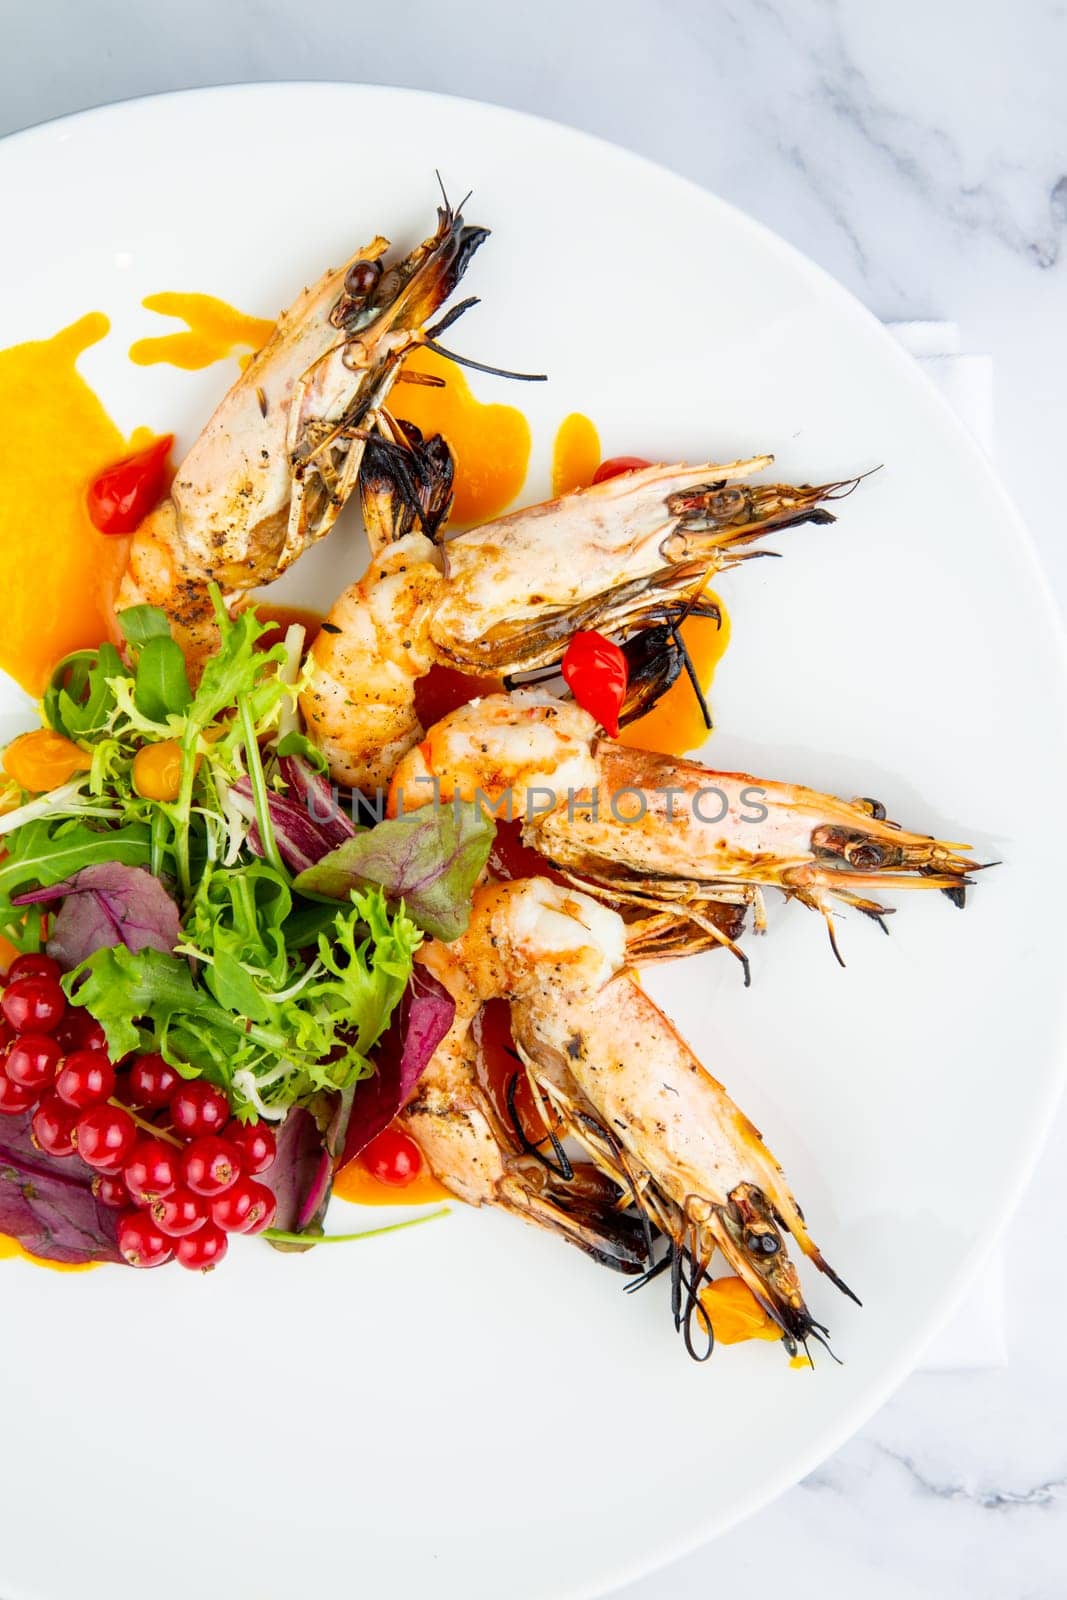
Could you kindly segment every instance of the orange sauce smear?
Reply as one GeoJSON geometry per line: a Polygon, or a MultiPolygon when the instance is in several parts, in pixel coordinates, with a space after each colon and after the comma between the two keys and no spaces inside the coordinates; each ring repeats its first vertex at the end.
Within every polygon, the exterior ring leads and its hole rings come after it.
{"type": "Polygon", "coordinates": [[[453,507],[449,526],[456,529],[488,521],[502,513],[520,493],[527,473],[531,446],[531,428],[523,413],[511,405],[479,402],[459,368],[430,350],[419,350],[405,360],[403,372],[426,375],[443,381],[443,388],[398,380],[391,392],[387,406],[391,413],[418,426],[424,435],[443,434],[456,460],[453,507]]]}
{"type": "Polygon", "coordinates": [[[162,292],[145,297],[141,304],[148,310],[186,323],[184,331],[138,340],[129,349],[129,360],[140,366],[168,363],[183,370],[199,370],[237,353],[242,369],[268,340],[275,326],[273,321],[250,316],[216,297],[200,293],[162,292]]]}
{"type": "Polygon", "coordinates": [[[336,1174],[332,1194],[356,1205],[422,1205],[456,1198],[441,1185],[425,1167],[410,1183],[401,1186],[384,1184],[368,1170],[358,1155],[336,1174]]]}
{"type": "Polygon", "coordinates": [[[0,352],[0,485],[0,582],[4,595],[4,624],[0,632],[0,666],[33,695],[42,693],[55,662],[74,649],[96,646],[105,636],[128,551],[129,538],[100,535],[88,518],[85,499],[87,485],[100,471],[141,444],[137,436],[127,441],[76,368],[79,356],[106,336],[110,325],[104,315],[94,311],[45,340],[27,342],[0,352]]]}
{"type": "Polygon", "coordinates": [[[554,443],[552,471],[552,490],[555,497],[589,485],[603,457],[597,429],[587,416],[578,412],[567,415],[559,426],[554,443]]]}
{"type": "MultiPolygon", "coordinates": [[[[677,680],[648,713],[621,730],[619,742],[628,747],[648,750],[668,755],[681,755],[700,748],[709,734],[693,687],[684,668],[677,680]]],[[[719,606],[721,622],[695,617],[688,618],[679,629],[706,699],[717,667],[729,644],[730,626],[728,615],[718,598],[706,590],[706,598],[719,606]]]]}

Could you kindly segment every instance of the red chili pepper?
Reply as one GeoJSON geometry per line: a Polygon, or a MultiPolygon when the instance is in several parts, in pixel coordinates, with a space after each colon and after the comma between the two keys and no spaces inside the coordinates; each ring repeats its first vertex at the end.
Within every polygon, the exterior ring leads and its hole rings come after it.
{"type": "Polygon", "coordinates": [[[596,718],[610,736],[617,737],[619,730],[619,713],[628,686],[628,669],[625,656],[618,645],[598,632],[590,630],[576,632],[570,640],[562,661],[562,675],[578,704],[596,718]]]}
{"type": "Polygon", "coordinates": [[[166,483],[166,459],[173,444],[173,435],[168,434],[157,439],[147,448],[121,460],[106,469],[91,482],[87,491],[87,503],[90,520],[100,532],[111,535],[132,533],[162,497],[166,483]]]}
{"type": "Polygon", "coordinates": [[[646,468],[652,464],[648,460],[634,456],[618,456],[607,459],[600,464],[593,477],[592,484],[598,484],[620,475],[646,468]]]}

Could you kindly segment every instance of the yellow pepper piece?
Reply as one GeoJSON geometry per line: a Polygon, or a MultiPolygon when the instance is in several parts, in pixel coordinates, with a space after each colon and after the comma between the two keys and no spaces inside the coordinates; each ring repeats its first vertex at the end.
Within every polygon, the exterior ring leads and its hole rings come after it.
{"type": "Polygon", "coordinates": [[[65,783],[76,773],[89,770],[91,757],[75,743],[49,729],[42,728],[18,737],[7,747],[3,757],[4,770],[21,788],[34,793],[45,793],[65,783]]]}
{"type": "Polygon", "coordinates": [[[751,1339],[779,1340],[782,1336],[781,1330],[764,1311],[742,1279],[732,1276],[717,1279],[699,1291],[700,1304],[711,1322],[717,1343],[730,1344],[751,1339]]]}

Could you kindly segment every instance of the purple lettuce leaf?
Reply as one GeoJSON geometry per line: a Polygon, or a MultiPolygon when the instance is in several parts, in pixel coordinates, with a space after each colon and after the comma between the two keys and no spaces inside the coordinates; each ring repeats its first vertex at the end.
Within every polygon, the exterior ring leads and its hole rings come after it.
{"type": "Polygon", "coordinates": [[[352,891],[379,885],[390,899],[403,899],[408,915],[426,932],[446,942],[459,938],[468,925],[474,885],[486,863],[495,835],[495,824],[478,805],[459,802],[449,805],[429,805],[354,835],[312,867],[301,872],[293,885],[298,893],[346,901],[352,891]]]}
{"type": "Polygon", "coordinates": [[[356,1084],[340,1165],[348,1162],[392,1122],[413,1092],[430,1059],[452,1024],[456,1004],[441,984],[422,967],[416,966],[389,1028],[373,1052],[376,1074],[356,1084]]]}
{"type": "Polygon", "coordinates": [[[64,882],[22,894],[15,899],[16,904],[63,899],[46,950],[68,971],[99,949],[123,945],[135,952],[148,947],[169,955],[181,938],[178,907],[158,878],[144,868],[111,862],[86,866],[64,882]]]}
{"type": "MultiPolygon", "coordinates": [[[[273,1227],[287,1233],[318,1232],[329,1201],[334,1163],[318,1118],[308,1109],[297,1107],[290,1110],[277,1131],[277,1152],[275,1160],[263,1179],[277,1200],[277,1211],[273,1227]]],[[[327,1115],[331,1121],[338,1108],[332,1103],[342,1097],[331,1096],[327,1115]]],[[[302,1247],[280,1242],[275,1248],[291,1251],[302,1247]]]]}
{"type": "Polygon", "coordinates": [[[351,820],[340,807],[336,789],[325,775],[316,772],[298,756],[286,756],[279,759],[279,770],[291,797],[300,803],[330,849],[336,848],[355,834],[356,830],[351,820]]]}
{"type": "Polygon", "coordinates": [[[0,1233],[16,1240],[33,1256],[69,1266],[93,1261],[121,1262],[117,1246],[117,1212],[99,1204],[92,1192],[93,1173],[77,1158],[52,1159],[33,1146],[30,1131],[30,1112],[23,1116],[0,1118],[0,1233]]]}
{"type": "MultiPolygon", "coordinates": [[[[292,795],[268,791],[267,804],[280,854],[289,869],[299,874],[308,869],[353,835],[355,829],[337,805],[333,789],[323,780],[313,783],[317,776],[294,758],[283,758],[279,766],[293,789],[292,795]],[[297,768],[304,772],[307,781],[297,779],[297,768]]],[[[265,854],[255,810],[251,781],[246,777],[238,780],[231,789],[231,796],[251,823],[246,841],[253,853],[261,857],[265,854]]]]}

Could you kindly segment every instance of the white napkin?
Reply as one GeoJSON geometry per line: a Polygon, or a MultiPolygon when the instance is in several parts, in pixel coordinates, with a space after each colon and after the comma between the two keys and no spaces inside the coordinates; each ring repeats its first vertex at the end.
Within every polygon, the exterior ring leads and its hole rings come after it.
{"type": "MultiPolygon", "coordinates": [[[[951,322],[900,322],[887,325],[902,346],[912,354],[989,456],[994,454],[993,373],[991,357],[961,353],[960,326],[951,322]]],[[[922,1369],[936,1371],[956,1371],[1003,1365],[1007,1358],[1005,1327],[1005,1276],[1003,1251],[999,1247],[983,1266],[980,1279],[959,1310],[927,1350],[922,1369]]]]}

